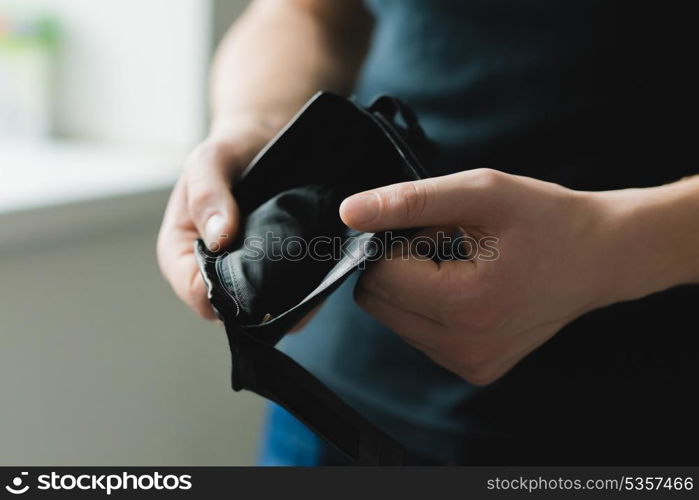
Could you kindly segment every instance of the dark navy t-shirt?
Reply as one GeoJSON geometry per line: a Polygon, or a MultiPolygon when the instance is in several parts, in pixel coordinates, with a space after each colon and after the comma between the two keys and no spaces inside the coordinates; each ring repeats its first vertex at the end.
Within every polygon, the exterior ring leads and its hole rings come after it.
{"type": "MultiPolygon", "coordinates": [[[[428,135],[440,145],[441,157],[432,169],[438,175],[482,166],[559,183],[574,189],[601,190],[658,185],[699,172],[690,135],[693,129],[684,123],[693,89],[689,75],[694,59],[683,23],[690,17],[683,2],[622,2],[610,0],[567,2],[556,0],[374,0],[367,2],[377,18],[372,47],[355,92],[363,104],[382,92],[400,97],[416,111],[428,135]]],[[[698,380],[699,288],[693,285],[595,311],[572,323],[496,383],[486,387],[473,386],[435,364],[357,308],[352,299],[353,279],[334,294],[304,332],[286,338],[283,348],[367,416],[406,445],[414,454],[434,460],[468,463],[616,463],[681,461],[694,455],[697,438],[696,384],[698,380]]]]}

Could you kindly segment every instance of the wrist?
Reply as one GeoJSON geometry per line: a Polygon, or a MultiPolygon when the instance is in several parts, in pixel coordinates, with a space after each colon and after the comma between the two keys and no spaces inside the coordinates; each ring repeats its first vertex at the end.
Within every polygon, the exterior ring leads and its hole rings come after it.
{"type": "Polygon", "coordinates": [[[699,253],[699,204],[693,201],[682,188],[675,184],[650,188],[628,189],[595,193],[587,193],[596,210],[598,223],[595,237],[598,241],[598,256],[606,304],[635,299],[676,286],[699,281],[699,253]]]}
{"type": "Polygon", "coordinates": [[[238,174],[243,171],[256,155],[278,132],[286,122],[277,117],[266,117],[249,113],[240,113],[233,115],[219,115],[214,117],[211,123],[208,135],[204,142],[218,153],[228,158],[233,165],[234,174],[238,174]]]}
{"type": "Polygon", "coordinates": [[[214,114],[209,129],[209,136],[225,138],[233,134],[243,134],[264,137],[268,141],[283,127],[287,120],[280,115],[274,115],[262,113],[248,112],[230,112],[214,114]]]}

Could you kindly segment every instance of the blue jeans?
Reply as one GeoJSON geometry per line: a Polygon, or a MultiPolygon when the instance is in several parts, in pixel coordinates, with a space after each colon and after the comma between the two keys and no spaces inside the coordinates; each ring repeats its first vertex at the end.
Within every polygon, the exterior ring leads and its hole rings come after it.
{"type": "Polygon", "coordinates": [[[262,435],[258,465],[265,466],[311,466],[348,465],[347,460],[338,452],[327,444],[288,412],[276,404],[268,403],[267,415],[262,435]]]}

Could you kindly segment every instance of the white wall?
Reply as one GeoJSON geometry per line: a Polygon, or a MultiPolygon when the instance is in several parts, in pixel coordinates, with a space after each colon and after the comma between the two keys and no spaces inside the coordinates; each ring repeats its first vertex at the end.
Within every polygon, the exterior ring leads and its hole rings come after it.
{"type": "Polygon", "coordinates": [[[7,12],[51,12],[59,21],[63,34],[57,69],[56,124],[58,133],[66,137],[117,143],[172,145],[192,144],[204,131],[206,111],[206,73],[211,50],[210,1],[204,0],[0,0],[0,10],[7,12]]]}
{"type": "Polygon", "coordinates": [[[166,198],[165,191],[10,214],[0,214],[0,413],[0,465],[252,465],[256,458],[263,400],[252,393],[234,393],[230,387],[230,353],[222,326],[196,318],[175,296],[160,275],[155,258],[155,237],[166,198]]]}
{"type": "MultiPolygon", "coordinates": [[[[253,464],[255,458],[263,405],[261,397],[231,392],[229,351],[222,326],[197,319],[174,295],[160,275],[155,257],[155,239],[167,196],[166,189],[155,192],[62,205],[66,200],[51,200],[56,206],[3,214],[0,208],[0,465],[216,465],[253,464]]],[[[113,144],[126,143],[135,147],[176,145],[169,153],[197,140],[204,131],[206,70],[215,33],[211,0],[0,0],[0,10],[46,10],[55,12],[64,27],[65,38],[59,75],[58,122],[61,133],[80,140],[77,146],[42,149],[31,143],[25,165],[0,144],[0,177],[6,184],[10,168],[28,174],[27,185],[46,184],[55,191],[62,184],[48,181],[51,170],[74,189],[100,169],[130,171],[150,169],[146,156],[135,161],[131,154],[111,154],[113,144]],[[108,147],[78,146],[89,140],[112,143],[108,147]]],[[[164,180],[165,165],[148,175],[164,180]]],[[[113,189],[119,177],[102,176],[107,182],[113,189]]],[[[92,193],[104,197],[107,190],[92,193]]]]}

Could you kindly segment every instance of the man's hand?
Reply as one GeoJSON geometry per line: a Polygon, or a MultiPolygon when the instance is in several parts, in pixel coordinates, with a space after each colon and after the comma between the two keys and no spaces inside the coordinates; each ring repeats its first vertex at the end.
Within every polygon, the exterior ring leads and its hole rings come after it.
{"type": "Polygon", "coordinates": [[[157,254],[161,272],[169,282],[178,297],[204,318],[214,320],[215,316],[207,298],[206,289],[194,256],[193,243],[197,238],[202,238],[208,247],[215,251],[223,250],[232,240],[238,228],[238,209],[231,193],[231,182],[240,171],[246,167],[256,152],[273,133],[264,126],[242,121],[238,123],[215,126],[210,137],[194,149],[185,162],[185,169],[172,192],[158,237],[157,254]]]}
{"type": "Polygon", "coordinates": [[[194,258],[193,241],[200,237],[214,250],[224,249],[237,231],[238,211],[230,192],[232,180],[314,93],[321,89],[342,93],[349,92],[368,48],[372,26],[372,18],[360,0],[296,0],[290,1],[254,0],[231,28],[219,47],[213,64],[211,80],[211,111],[213,122],[210,135],[187,159],[185,171],[172,193],[158,239],[158,258],[161,270],[179,297],[204,318],[215,318],[207,299],[205,287],[194,258]]]}
{"type": "MultiPolygon", "coordinates": [[[[483,236],[496,237],[497,258],[437,262],[414,255],[378,261],[364,273],[354,294],[360,306],[434,360],[474,384],[487,384],[502,376],[524,357],[552,337],[559,329],[585,312],[617,301],[632,299],[688,280],[672,271],[668,264],[657,270],[656,261],[692,260],[686,248],[658,260],[656,251],[671,251],[674,233],[667,231],[668,224],[658,214],[667,212],[675,225],[679,217],[662,207],[675,205],[669,201],[673,196],[686,199],[696,213],[696,182],[693,196],[667,193],[670,187],[591,193],[573,191],[558,185],[481,168],[438,178],[393,185],[354,195],[343,202],[339,212],[344,222],[357,230],[368,231],[423,227],[455,227],[477,240],[483,236]],[[642,221],[655,218],[656,225],[650,228],[642,221]],[[653,236],[664,240],[660,248],[653,236]]],[[[697,223],[686,220],[696,231],[697,223]]]]}

